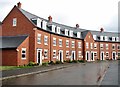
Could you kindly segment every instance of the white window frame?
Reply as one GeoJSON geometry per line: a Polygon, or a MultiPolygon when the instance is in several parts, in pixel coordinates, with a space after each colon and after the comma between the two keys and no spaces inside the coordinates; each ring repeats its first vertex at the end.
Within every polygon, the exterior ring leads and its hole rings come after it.
{"type": "Polygon", "coordinates": [[[37,26],[41,28],[41,24],[42,20],[39,18],[37,18],[37,26]]]}
{"type": "Polygon", "coordinates": [[[112,44],[112,48],[113,50],[117,49],[115,47],[115,44],[112,44]],[[114,49],[113,48],[114,45],[114,49]]]}
{"type": "Polygon", "coordinates": [[[24,59],[22,60],[26,59],[26,48],[22,48],[21,51],[21,59],[24,59]],[[22,55],[25,55],[25,58],[22,57],[22,55]],[[25,51],[25,53],[22,52],[25,51]]]}
{"type": "Polygon", "coordinates": [[[46,30],[46,28],[47,22],[43,20],[42,23],[42,28],[46,30]]]}
{"type": "Polygon", "coordinates": [[[57,33],[60,34],[60,27],[57,26],[56,30],[57,28],[57,33]]]}
{"type": "Polygon", "coordinates": [[[66,46],[68,49],[69,45],[69,40],[66,40],[66,46]],[[68,45],[67,46],[67,44],[68,44],[68,45]]]}
{"type": "Polygon", "coordinates": [[[93,48],[93,43],[90,43],[91,47],[92,50],[93,48]]]}
{"type": "Polygon", "coordinates": [[[65,29],[65,35],[68,36],[68,29],[65,29]]]}
{"type": "Polygon", "coordinates": [[[100,40],[103,41],[103,36],[100,36],[100,40]]]}
{"type": "Polygon", "coordinates": [[[72,48],[75,48],[75,41],[72,41],[72,48]]]}
{"type": "Polygon", "coordinates": [[[96,40],[96,35],[93,35],[94,40],[96,40]]]}
{"type": "Polygon", "coordinates": [[[69,58],[69,51],[66,51],[66,58],[69,58]],[[68,56],[67,54],[68,52],[68,56]]]}
{"type": "Polygon", "coordinates": [[[82,52],[80,51],[78,51],[78,57],[80,58],[82,56],[82,52]]]}
{"type": "Polygon", "coordinates": [[[77,38],[80,38],[81,37],[81,33],[79,32],[77,32],[77,38]]]}
{"type": "Polygon", "coordinates": [[[73,37],[73,31],[72,30],[68,31],[70,32],[70,37],[73,37]]]}
{"type": "Polygon", "coordinates": [[[48,45],[48,36],[45,35],[44,38],[44,45],[48,45]],[[46,42],[46,40],[47,40],[47,41],[46,42]]]}
{"type": "Polygon", "coordinates": [[[53,46],[56,46],[56,38],[53,37],[53,46]],[[54,42],[55,40],[55,44],[54,42]]]}
{"type": "Polygon", "coordinates": [[[48,49],[44,49],[44,59],[48,59],[48,49]],[[45,52],[47,52],[47,56],[45,58],[45,52]]]}
{"type": "Polygon", "coordinates": [[[106,44],[106,48],[108,51],[109,47],[109,44],[106,44]]]}
{"type": "Polygon", "coordinates": [[[112,37],[112,41],[115,41],[115,37],[112,37]]]}
{"type": "Polygon", "coordinates": [[[94,49],[97,49],[97,43],[94,43],[94,49]]]}
{"type": "Polygon", "coordinates": [[[103,44],[100,44],[100,49],[102,49],[104,48],[103,44]],[[101,47],[102,47],[103,48],[101,48],[101,47]]]}
{"type": "Polygon", "coordinates": [[[119,41],[119,37],[116,37],[116,41],[118,42],[119,41]]]}
{"type": "Polygon", "coordinates": [[[55,30],[56,26],[54,25],[52,25],[52,32],[54,32],[55,34],[55,30]]]}
{"type": "Polygon", "coordinates": [[[53,58],[56,58],[56,50],[53,50],[53,58]],[[55,54],[54,55],[54,53],[55,53],[55,54]]]}
{"type": "Polygon", "coordinates": [[[59,47],[62,47],[62,39],[59,39],[59,47]],[[61,44],[60,45],[60,43],[61,43],[61,44]]]}
{"type": "Polygon", "coordinates": [[[78,48],[81,48],[81,42],[78,42],[78,48]]]}
{"type": "Polygon", "coordinates": [[[105,41],[108,41],[108,36],[105,36],[105,41]]]}
{"type": "Polygon", "coordinates": [[[41,44],[41,34],[37,34],[37,42],[39,44],[41,44]],[[38,42],[39,38],[40,40],[40,42],[38,42]]]}
{"type": "Polygon", "coordinates": [[[88,50],[89,46],[89,43],[87,41],[86,43],[86,47],[88,50]]]}
{"type": "Polygon", "coordinates": [[[108,56],[107,55],[105,56],[108,57],[109,57],[109,53],[110,52],[106,52],[106,54],[108,53],[108,56]]]}
{"type": "Polygon", "coordinates": [[[13,18],[13,26],[17,26],[17,18],[13,18]]]}

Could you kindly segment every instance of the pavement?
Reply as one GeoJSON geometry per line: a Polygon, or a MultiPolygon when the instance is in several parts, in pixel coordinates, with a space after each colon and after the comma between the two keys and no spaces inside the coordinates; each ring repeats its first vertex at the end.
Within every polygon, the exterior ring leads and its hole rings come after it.
{"type": "Polygon", "coordinates": [[[59,64],[47,66],[37,66],[30,68],[26,68],[11,70],[6,70],[0,71],[1,74],[2,72],[2,78],[0,78],[0,80],[3,80],[11,78],[19,77],[33,74],[42,73],[54,70],[61,69],[73,66],[76,64],[74,63],[66,63],[62,64],[59,64]]]}

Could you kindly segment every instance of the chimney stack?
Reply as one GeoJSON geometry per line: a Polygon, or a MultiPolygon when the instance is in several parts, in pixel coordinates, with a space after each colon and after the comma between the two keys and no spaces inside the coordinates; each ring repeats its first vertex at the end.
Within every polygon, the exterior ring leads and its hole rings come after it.
{"type": "Polygon", "coordinates": [[[51,24],[52,21],[52,17],[50,16],[49,15],[48,19],[51,24]]]}
{"type": "Polygon", "coordinates": [[[79,24],[76,24],[76,29],[78,29],[79,28],[79,24]]]}
{"type": "Polygon", "coordinates": [[[105,31],[104,30],[102,27],[100,30],[101,33],[105,31]]]}
{"type": "Polygon", "coordinates": [[[19,8],[21,8],[21,4],[22,5],[19,1],[17,4],[18,9],[19,8]]]}

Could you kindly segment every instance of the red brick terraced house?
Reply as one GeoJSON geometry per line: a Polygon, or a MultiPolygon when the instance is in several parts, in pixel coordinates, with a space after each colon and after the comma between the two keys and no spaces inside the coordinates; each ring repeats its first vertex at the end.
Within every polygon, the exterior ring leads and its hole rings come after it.
{"type": "Polygon", "coordinates": [[[2,65],[15,65],[13,66],[25,65],[32,61],[41,64],[44,62],[57,61],[65,62],[63,61],[68,60],[79,60],[94,61],[98,59],[103,60],[110,59],[114,60],[118,59],[119,56],[120,58],[120,39],[118,35],[118,33],[109,32],[105,32],[103,28],[99,31],[88,30],[79,28],[79,24],[76,24],[76,27],[72,27],[57,23],[53,22],[51,16],[48,17],[48,20],[42,18],[26,11],[21,8],[21,2],[17,3],[17,6],[15,5],[8,15],[5,18],[2,22],[2,34],[0,38],[2,38],[2,47],[0,48],[2,52],[2,65]]]}

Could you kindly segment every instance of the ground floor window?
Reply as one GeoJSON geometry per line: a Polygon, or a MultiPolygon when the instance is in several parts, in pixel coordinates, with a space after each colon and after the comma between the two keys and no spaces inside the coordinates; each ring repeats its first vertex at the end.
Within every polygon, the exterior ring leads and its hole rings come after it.
{"type": "Polygon", "coordinates": [[[56,50],[53,50],[53,58],[56,58],[56,50]]]}
{"type": "Polygon", "coordinates": [[[69,58],[69,51],[66,51],[66,58],[69,58]]]}
{"type": "Polygon", "coordinates": [[[22,59],[26,59],[26,48],[22,48],[21,54],[22,58],[22,59]]]}
{"type": "Polygon", "coordinates": [[[94,56],[97,57],[97,52],[94,52],[94,56]]]}
{"type": "Polygon", "coordinates": [[[81,57],[81,51],[78,51],[78,57],[81,57]]]}
{"type": "Polygon", "coordinates": [[[109,52],[106,52],[106,57],[109,57],[109,52]]]}
{"type": "Polygon", "coordinates": [[[47,59],[48,57],[48,50],[46,49],[44,49],[44,58],[47,59]]]}

